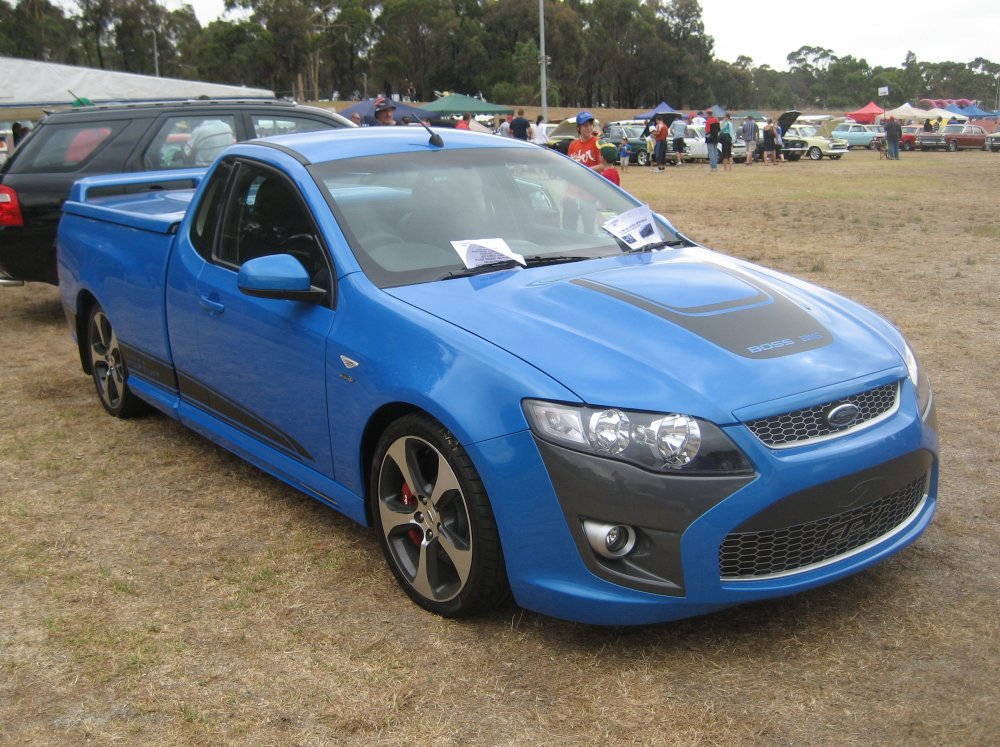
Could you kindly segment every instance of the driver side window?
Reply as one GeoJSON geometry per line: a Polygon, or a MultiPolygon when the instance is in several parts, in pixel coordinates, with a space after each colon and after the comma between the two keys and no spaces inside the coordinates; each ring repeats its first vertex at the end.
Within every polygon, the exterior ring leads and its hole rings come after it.
{"type": "Polygon", "coordinates": [[[244,262],[257,257],[279,254],[288,254],[298,259],[309,273],[314,285],[331,291],[331,268],[316,226],[293,184],[280,173],[258,165],[242,162],[232,184],[221,237],[214,259],[237,270],[244,262]]]}

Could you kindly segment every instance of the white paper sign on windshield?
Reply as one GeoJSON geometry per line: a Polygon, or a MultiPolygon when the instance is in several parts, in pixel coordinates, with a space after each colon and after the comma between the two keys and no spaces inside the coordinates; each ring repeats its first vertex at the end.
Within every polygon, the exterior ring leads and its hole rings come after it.
{"type": "Polygon", "coordinates": [[[603,228],[626,243],[630,249],[639,249],[645,246],[661,242],[662,238],[656,225],[653,213],[648,206],[640,206],[618,215],[603,224],[603,228]]]}
{"type": "Polygon", "coordinates": [[[466,268],[471,269],[482,266],[512,260],[526,266],[526,263],[522,255],[512,251],[503,238],[452,241],[451,243],[462,260],[466,268]]]}

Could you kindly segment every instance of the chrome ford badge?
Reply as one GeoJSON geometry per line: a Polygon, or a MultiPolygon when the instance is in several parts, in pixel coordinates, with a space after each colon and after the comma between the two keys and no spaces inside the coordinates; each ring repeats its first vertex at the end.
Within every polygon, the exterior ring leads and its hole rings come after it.
{"type": "Polygon", "coordinates": [[[834,407],[827,412],[825,417],[827,422],[831,427],[838,428],[843,428],[854,423],[858,417],[860,413],[858,406],[852,403],[844,403],[834,407]]]}

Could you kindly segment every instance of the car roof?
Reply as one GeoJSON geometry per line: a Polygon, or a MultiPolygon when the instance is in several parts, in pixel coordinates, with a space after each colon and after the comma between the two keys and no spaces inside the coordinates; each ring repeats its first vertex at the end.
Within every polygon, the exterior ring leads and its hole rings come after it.
{"type": "Polygon", "coordinates": [[[442,139],[443,146],[432,145],[427,130],[420,126],[374,127],[348,128],[273,136],[263,140],[255,140],[232,146],[229,152],[238,153],[245,147],[265,145],[296,153],[307,165],[375,155],[400,154],[453,149],[523,148],[534,151],[538,151],[538,146],[528,142],[510,138],[501,138],[491,134],[445,128],[431,128],[442,139]]]}
{"type": "Polygon", "coordinates": [[[89,106],[51,112],[44,118],[47,122],[64,120],[81,121],[89,119],[128,118],[140,113],[179,112],[202,110],[217,110],[272,109],[276,112],[307,111],[331,117],[343,122],[348,121],[333,111],[316,107],[303,106],[290,101],[278,99],[194,99],[181,101],[130,102],[89,106]]]}

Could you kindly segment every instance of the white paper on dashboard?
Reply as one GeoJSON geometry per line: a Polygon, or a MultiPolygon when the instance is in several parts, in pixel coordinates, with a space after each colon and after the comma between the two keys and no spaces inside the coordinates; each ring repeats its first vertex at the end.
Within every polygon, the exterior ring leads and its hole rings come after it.
{"type": "Polygon", "coordinates": [[[603,228],[626,243],[630,249],[637,249],[647,245],[661,242],[662,238],[657,228],[653,213],[648,206],[640,206],[616,216],[603,224],[603,228]]]}
{"type": "Polygon", "coordinates": [[[466,268],[470,269],[508,260],[514,260],[526,267],[526,263],[522,255],[512,251],[503,238],[452,241],[451,243],[462,260],[466,268]]]}

